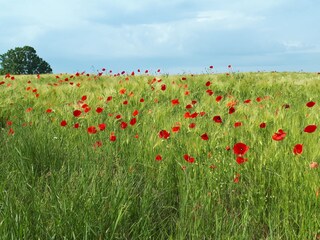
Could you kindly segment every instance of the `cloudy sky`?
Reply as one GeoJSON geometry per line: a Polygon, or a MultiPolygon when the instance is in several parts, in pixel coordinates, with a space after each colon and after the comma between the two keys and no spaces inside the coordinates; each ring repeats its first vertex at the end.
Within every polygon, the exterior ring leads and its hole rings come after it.
{"type": "Polygon", "coordinates": [[[138,69],[155,71],[159,68],[165,73],[204,72],[212,64],[216,72],[225,72],[230,63],[235,71],[311,71],[316,72],[320,71],[320,30],[317,25],[320,21],[320,0],[314,0],[199,0],[44,0],[0,0],[0,54],[4,53],[11,48],[28,45],[34,47],[39,55],[50,64],[55,73],[83,71],[91,72],[99,70],[104,67],[115,72],[125,70],[129,72],[138,69]]]}

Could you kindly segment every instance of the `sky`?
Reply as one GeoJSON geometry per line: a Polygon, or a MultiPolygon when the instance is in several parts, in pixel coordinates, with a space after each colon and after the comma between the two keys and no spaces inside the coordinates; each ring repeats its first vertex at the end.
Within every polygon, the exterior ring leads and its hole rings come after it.
{"type": "Polygon", "coordinates": [[[103,68],[116,72],[125,71],[129,72],[148,69],[151,73],[160,68],[162,73],[205,73],[212,64],[214,72],[228,72],[228,65],[232,65],[233,71],[295,71],[320,72],[320,29],[317,25],[320,21],[320,0],[310,0],[195,0],[86,0],[0,0],[0,55],[11,49],[27,45],[35,48],[38,55],[50,64],[54,73],[97,72],[103,68]]]}

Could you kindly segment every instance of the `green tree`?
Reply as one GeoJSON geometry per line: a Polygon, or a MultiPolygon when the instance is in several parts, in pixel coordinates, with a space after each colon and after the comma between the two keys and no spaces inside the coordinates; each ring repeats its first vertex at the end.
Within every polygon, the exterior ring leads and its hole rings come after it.
{"type": "Polygon", "coordinates": [[[37,55],[36,51],[33,47],[27,46],[22,47],[17,47],[13,49],[8,50],[7,53],[0,55],[0,74],[4,74],[8,73],[13,74],[35,74],[52,73],[52,69],[49,64],[37,55]]]}

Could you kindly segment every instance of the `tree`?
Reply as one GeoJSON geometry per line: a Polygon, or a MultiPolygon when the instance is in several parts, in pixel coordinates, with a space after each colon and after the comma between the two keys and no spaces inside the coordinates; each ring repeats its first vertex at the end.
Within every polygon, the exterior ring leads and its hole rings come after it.
{"type": "Polygon", "coordinates": [[[38,56],[35,49],[29,46],[25,46],[23,47],[16,47],[18,48],[8,50],[7,53],[0,55],[0,74],[4,74],[8,73],[13,74],[35,74],[52,73],[52,69],[48,63],[38,56]]]}

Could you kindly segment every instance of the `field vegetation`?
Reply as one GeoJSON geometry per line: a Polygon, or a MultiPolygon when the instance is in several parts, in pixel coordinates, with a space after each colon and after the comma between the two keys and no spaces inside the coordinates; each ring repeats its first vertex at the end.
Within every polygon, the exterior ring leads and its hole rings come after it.
{"type": "Polygon", "coordinates": [[[242,73],[187,75],[145,74],[127,74],[113,75],[102,71],[97,74],[76,73],[72,75],[35,75],[13,76],[9,74],[0,78],[0,239],[320,239],[320,135],[320,75],[315,73],[242,73]]]}

